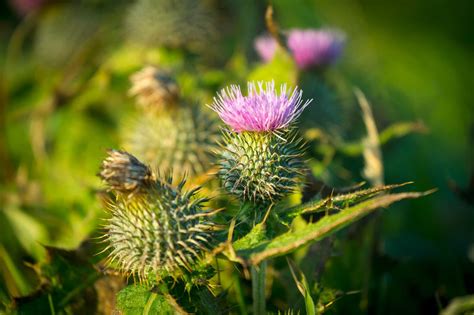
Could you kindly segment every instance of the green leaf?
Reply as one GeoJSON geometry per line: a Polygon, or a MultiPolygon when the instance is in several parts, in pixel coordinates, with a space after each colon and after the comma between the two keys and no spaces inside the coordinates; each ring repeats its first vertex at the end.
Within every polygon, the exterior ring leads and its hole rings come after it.
{"type": "Polygon", "coordinates": [[[309,286],[308,282],[303,272],[299,271],[300,276],[301,280],[299,280],[295,273],[294,269],[289,261],[288,262],[289,268],[298,289],[303,296],[305,301],[306,314],[309,315],[315,315],[316,313],[316,309],[313,298],[312,298],[311,294],[311,290],[309,286]]]}
{"type": "Polygon", "coordinates": [[[429,191],[424,193],[416,192],[406,193],[390,194],[374,197],[374,198],[344,209],[336,214],[323,217],[322,219],[315,223],[309,224],[304,228],[296,230],[291,230],[269,241],[264,241],[259,244],[243,250],[237,251],[239,256],[247,260],[250,264],[255,265],[266,259],[287,254],[302,246],[324,238],[332,234],[353,222],[358,220],[374,211],[378,208],[387,206],[399,200],[417,198],[432,193],[429,191]]]}
{"type": "Polygon", "coordinates": [[[286,51],[281,48],[279,48],[275,54],[274,58],[268,63],[259,66],[255,68],[256,69],[249,74],[249,81],[269,81],[274,80],[277,87],[284,83],[288,84],[289,86],[293,86],[297,84],[297,79],[298,71],[293,59],[286,51]]]}
{"type": "Polygon", "coordinates": [[[68,251],[56,248],[49,247],[45,247],[47,252],[47,258],[45,262],[32,266],[37,273],[40,279],[40,285],[34,293],[28,296],[15,299],[19,314],[51,314],[64,311],[67,313],[82,313],[86,314],[95,313],[97,305],[97,297],[93,285],[100,275],[85,257],[86,248],[76,251],[68,251]]]}
{"type": "Polygon", "coordinates": [[[322,199],[318,199],[307,202],[284,211],[283,216],[285,217],[292,218],[299,215],[323,212],[327,212],[330,210],[338,210],[355,204],[362,201],[370,198],[382,192],[386,192],[413,183],[411,182],[405,182],[407,183],[388,185],[370,188],[349,193],[332,196],[322,199]]]}
{"type": "Polygon", "coordinates": [[[129,285],[120,291],[117,296],[117,308],[125,315],[159,314],[174,314],[174,309],[169,305],[164,296],[152,291],[144,285],[129,285]]]}
{"type": "Polygon", "coordinates": [[[266,240],[266,234],[265,225],[261,223],[260,223],[256,225],[255,225],[250,232],[243,237],[234,242],[233,245],[234,249],[238,250],[240,249],[249,248],[254,246],[260,243],[265,240],[266,240]]]}

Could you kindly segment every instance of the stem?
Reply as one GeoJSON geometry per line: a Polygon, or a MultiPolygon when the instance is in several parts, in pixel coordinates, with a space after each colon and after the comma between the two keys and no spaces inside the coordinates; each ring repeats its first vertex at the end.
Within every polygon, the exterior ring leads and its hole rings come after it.
{"type": "Polygon", "coordinates": [[[266,272],[267,262],[263,260],[259,265],[251,267],[252,290],[253,302],[253,314],[258,315],[264,315],[266,311],[265,294],[265,288],[266,272]]]}

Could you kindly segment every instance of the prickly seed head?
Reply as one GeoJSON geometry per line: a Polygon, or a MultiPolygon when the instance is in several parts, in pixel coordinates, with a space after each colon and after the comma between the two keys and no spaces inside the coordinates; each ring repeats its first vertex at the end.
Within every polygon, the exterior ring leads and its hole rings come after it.
{"type": "Polygon", "coordinates": [[[172,188],[170,179],[166,182],[155,181],[153,186],[149,187],[144,195],[132,200],[118,199],[112,202],[110,206],[112,215],[107,224],[106,240],[109,244],[109,263],[126,275],[132,276],[140,281],[154,280],[163,276],[175,276],[186,270],[191,270],[192,266],[211,248],[215,227],[209,218],[212,214],[203,210],[202,204],[206,199],[194,198],[195,191],[185,192],[181,190],[184,183],[179,184],[178,188],[172,188]]]}
{"type": "Polygon", "coordinates": [[[167,106],[171,106],[175,104],[179,97],[179,89],[177,84],[168,73],[153,66],[148,66],[132,75],[130,79],[132,84],[129,94],[136,97],[138,105],[144,109],[150,111],[157,111],[167,106]]]}
{"type": "Polygon", "coordinates": [[[233,133],[226,133],[225,140],[226,145],[221,154],[219,175],[226,190],[237,196],[242,200],[257,203],[267,203],[276,202],[289,193],[295,188],[300,178],[303,170],[301,140],[294,135],[288,134],[261,133],[251,132],[233,133]]]}
{"type": "Polygon", "coordinates": [[[132,155],[124,151],[110,149],[107,151],[108,155],[106,159],[103,161],[99,175],[107,184],[111,190],[123,193],[128,193],[135,192],[147,186],[153,179],[153,175],[149,167],[142,163],[132,155]]]}

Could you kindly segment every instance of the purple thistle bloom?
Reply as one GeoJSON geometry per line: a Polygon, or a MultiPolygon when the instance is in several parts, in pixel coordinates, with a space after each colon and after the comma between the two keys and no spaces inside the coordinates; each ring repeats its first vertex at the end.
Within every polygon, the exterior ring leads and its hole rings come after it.
{"type": "Polygon", "coordinates": [[[288,39],[288,45],[298,66],[302,69],[307,69],[314,66],[323,66],[332,63],[338,58],[342,51],[344,44],[344,37],[342,33],[330,30],[298,29],[294,29],[289,32],[288,39]]]}
{"type": "Polygon", "coordinates": [[[306,106],[309,105],[312,99],[303,103],[302,96],[302,90],[297,88],[288,90],[286,84],[282,84],[279,93],[276,90],[274,81],[269,82],[248,82],[248,96],[243,95],[239,86],[233,85],[221,90],[211,106],[212,109],[217,112],[221,119],[236,132],[249,131],[263,132],[276,130],[289,127],[300,115],[306,106]]]}
{"type": "Polygon", "coordinates": [[[264,62],[269,62],[273,57],[276,51],[278,45],[275,39],[269,35],[262,35],[260,36],[259,36],[255,39],[254,44],[255,49],[260,57],[264,62]]]}

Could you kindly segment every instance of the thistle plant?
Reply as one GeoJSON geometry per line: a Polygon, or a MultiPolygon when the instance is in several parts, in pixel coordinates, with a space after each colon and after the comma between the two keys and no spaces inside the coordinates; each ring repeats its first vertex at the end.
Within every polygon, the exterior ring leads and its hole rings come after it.
{"type": "Polygon", "coordinates": [[[311,100],[303,102],[302,97],[302,91],[297,88],[290,90],[283,84],[278,92],[273,82],[248,82],[248,95],[242,95],[240,87],[233,85],[221,91],[211,107],[230,128],[224,131],[224,144],[219,163],[220,167],[219,175],[225,188],[231,193],[237,196],[243,201],[249,201],[259,204],[265,204],[275,202],[279,200],[294,189],[303,170],[301,140],[293,129],[293,124],[311,100]]]}
{"type": "Polygon", "coordinates": [[[149,66],[131,76],[132,86],[129,93],[135,96],[141,111],[140,116],[126,129],[125,138],[125,147],[140,159],[164,172],[173,172],[174,177],[181,177],[185,175],[192,177],[203,174],[212,166],[212,154],[218,138],[218,129],[215,120],[200,110],[198,106],[190,105],[179,96],[179,88],[175,81],[168,75],[154,67],[149,66]]]}
{"type": "Polygon", "coordinates": [[[109,205],[111,216],[107,221],[105,239],[108,244],[107,250],[109,251],[108,261],[110,266],[116,268],[124,274],[136,278],[141,282],[151,282],[166,276],[176,277],[185,271],[189,271],[205,253],[209,251],[212,245],[215,226],[210,217],[215,213],[204,209],[203,204],[208,199],[195,197],[196,189],[187,192],[183,191],[184,180],[177,187],[173,187],[171,177],[164,180],[154,175],[150,169],[131,155],[122,151],[110,150],[102,165],[101,177],[113,193],[120,194],[131,189],[140,189],[140,194],[135,194],[130,198],[116,198],[110,201],[109,205]]]}

